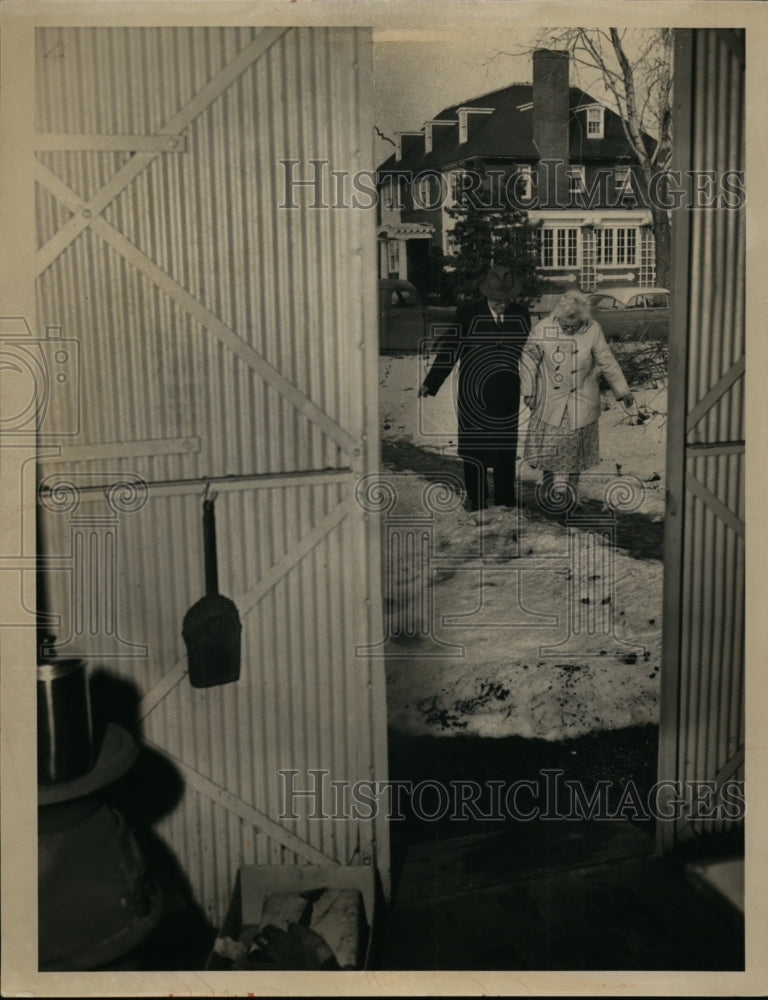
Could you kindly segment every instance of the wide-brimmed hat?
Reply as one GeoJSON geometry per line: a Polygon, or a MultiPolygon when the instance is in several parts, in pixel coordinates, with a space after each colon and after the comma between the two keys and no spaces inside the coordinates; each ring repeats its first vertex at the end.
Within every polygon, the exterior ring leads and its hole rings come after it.
{"type": "Polygon", "coordinates": [[[513,273],[511,269],[506,267],[492,267],[486,273],[479,286],[480,293],[489,299],[502,300],[510,298],[519,293],[520,287],[520,281],[513,273]]]}

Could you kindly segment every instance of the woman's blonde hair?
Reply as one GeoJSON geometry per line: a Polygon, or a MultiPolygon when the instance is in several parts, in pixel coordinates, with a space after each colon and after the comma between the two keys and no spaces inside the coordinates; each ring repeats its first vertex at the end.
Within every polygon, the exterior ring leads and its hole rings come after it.
{"type": "Polygon", "coordinates": [[[576,290],[569,290],[560,296],[556,302],[553,312],[553,316],[556,320],[569,322],[578,321],[585,323],[589,321],[591,317],[589,301],[586,295],[576,290]]]}

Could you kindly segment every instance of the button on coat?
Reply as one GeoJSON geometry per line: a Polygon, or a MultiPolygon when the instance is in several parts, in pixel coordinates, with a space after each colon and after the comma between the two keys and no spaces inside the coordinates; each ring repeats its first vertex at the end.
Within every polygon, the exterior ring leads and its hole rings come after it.
{"type": "Polygon", "coordinates": [[[553,317],[547,317],[535,326],[525,345],[520,365],[521,389],[523,397],[534,397],[533,410],[542,421],[556,427],[560,426],[567,407],[569,427],[574,430],[584,427],[597,420],[600,415],[599,373],[603,374],[618,400],[628,394],[630,389],[598,323],[592,320],[585,329],[574,334],[565,334],[553,317]]]}

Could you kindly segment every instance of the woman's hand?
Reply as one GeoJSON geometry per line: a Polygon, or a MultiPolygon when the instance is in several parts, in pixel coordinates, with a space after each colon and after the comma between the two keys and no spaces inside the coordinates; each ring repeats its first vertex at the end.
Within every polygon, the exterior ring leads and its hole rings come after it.
{"type": "Polygon", "coordinates": [[[621,401],[627,410],[629,410],[633,407],[635,403],[635,399],[634,395],[630,392],[623,397],[621,401]]]}
{"type": "Polygon", "coordinates": [[[429,392],[426,385],[422,384],[418,389],[417,398],[421,398],[427,396],[429,392]]]}

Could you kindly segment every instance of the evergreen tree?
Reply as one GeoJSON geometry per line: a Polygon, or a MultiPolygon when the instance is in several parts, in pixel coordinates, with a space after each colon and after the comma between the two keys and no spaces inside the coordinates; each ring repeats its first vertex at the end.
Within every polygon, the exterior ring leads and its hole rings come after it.
{"type": "Polygon", "coordinates": [[[452,232],[454,250],[444,258],[456,302],[478,297],[478,284],[490,266],[508,267],[522,280],[523,286],[519,301],[529,303],[541,295],[543,285],[538,272],[538,259],[539,227],[530,222],[526,211],[516,206],[510,198],[493,193],[487,182],[476,192],[459,197],[459,205],[447,210],[454,223],[452,232]]]}

